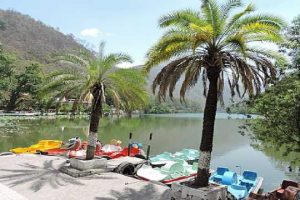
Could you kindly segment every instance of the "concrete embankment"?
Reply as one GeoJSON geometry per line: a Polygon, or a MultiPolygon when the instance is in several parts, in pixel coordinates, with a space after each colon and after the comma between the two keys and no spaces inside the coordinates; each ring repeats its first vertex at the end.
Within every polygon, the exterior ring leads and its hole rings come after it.
{"type": "Polygon", "coordinates": [[[3,187],[0,187],[0,200],[10,200],[15,194],[20,200],[22,195],[25,199],[34,200],[38,199],[47,200],[80,200],[78,199],[87,200],[110,200],[117,199],[144,200],[169,199],[169,188],[161,185],[154,184],[118,174],[110,172],[101,174],[78,178],[74,178],[66,174],[60,172],[58,169],[66,164],[66,159],[59,157],[55,157],[36,155],[25,154],[21,155],[16,155],[0,156],[0,183],[3,187]],[[8,194],[6,197],[1,195],[3,193],[8,194]]]}

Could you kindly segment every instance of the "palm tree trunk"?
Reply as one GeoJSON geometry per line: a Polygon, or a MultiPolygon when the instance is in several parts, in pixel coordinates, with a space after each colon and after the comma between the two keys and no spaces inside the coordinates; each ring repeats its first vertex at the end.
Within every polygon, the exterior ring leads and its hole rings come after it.
{"type": "Polygon", "coordinates": [[[94,100],[93,98],[91,114],[90,119],[90,123],[88,139],[88,143],[86,155],[86,160],[90,160],[94,158],[95,148],[96,148],[97,136],[98,129],[100,117],[102,112],[102,97],[101,90],[99,89],[95,89],[93,92],[94,100]]]}
{"type": "Polygon", "coordinates": [[[202,133],[202,137],[200,147],[200,155],[198,165],[198,169],[197,176],[195,180],[195,185],[198,187],[204,187],[208,186],[209,179],[210,175],[209,171],[210,169],[211,153],[212,152],[213,140],[214,126],[217,107],[218,81],[220,71],[217,67],[216,69],[210,69],[206,72],[209,80],[209,88],[204,111],[203,128],[202,133]]]}

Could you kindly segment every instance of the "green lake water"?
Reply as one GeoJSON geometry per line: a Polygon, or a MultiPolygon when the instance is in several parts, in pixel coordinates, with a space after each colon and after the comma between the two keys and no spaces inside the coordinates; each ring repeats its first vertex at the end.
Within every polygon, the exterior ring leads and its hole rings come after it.
{"type": "MultiPolygon", "coordinates": [[[[172,114],[170,115],[151,115],[129,119],[123,118],[118,120],[106,119],[101,120],[99,135],[102,142],[106,143],[115,138],[123,141],[123,145],[127,145],[128,141],[128,133],[133,132],[133,141],[138,141],[144,144],[145,149],[148,142],[149,132],[153,132],[153,139],[151,143],[151,155],[159,154],[165,151],[174,152],[186,148],[193,148],[198,149],[200,142],[202,126],[202,114],[172,114]]],[[[230,120],[226,114],[218,113],[215,126],[214,147],[211,167],[214,169],[218,166],[226,166],[239,173],[240,171],[239,165],[242,171],[247,169],[257,171],[260,176],[264,178],[263,186],[265,190],[270,190],[278,186],[283,179],[290,179],[300,181],[300,177],[299,166],[291,172],[288,169],[288,164],[280,162],[277,158],[273,158],[270,154],[258,150],[252,147],[250,138],[239,133],[239,126],[244,124],[246,120],[244,115],[232,115],[230,120]]],[[[10,148],[28,146],[42,139],[55,139],[65,141],[72,137],[79,136],[84,140],[88,132],[88,119],[76,119],[72,120],[64,119],[32,118],[4,117],[0,117],[0,152],[8,151],[10,148]]]]}

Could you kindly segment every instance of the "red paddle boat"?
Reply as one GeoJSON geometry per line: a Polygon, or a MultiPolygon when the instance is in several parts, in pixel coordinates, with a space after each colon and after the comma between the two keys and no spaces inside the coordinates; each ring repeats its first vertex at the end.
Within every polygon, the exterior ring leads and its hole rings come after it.
{"type": "MultiPolygon", "coordinates": [[[[126,156],[137,157],[145,159],[144,152],[142,149],[142,145],[139,143],[132,143],[129,145],[130,149],[130,153],[128,149],[128,147],[123,148],[120,146],[121,142],[121,141],[113,139],[110,144],[105,144],[107,145],[102,146],[101,142],[98,140],[96,144],[95,155],[97,157],[103,157],[108,159],[112,159],[126,156]]],[[[43,152],[40,152],[44,155],[65,155],[69,158],[72,158],[85,157],[88,143],[85,141],[81,142],[80,138],[76,137],[69,140],[67,147],[48,150],[43,152]]]]}
{"type": "Polygon", "coordinates": [[[60,155],[64,155],[69,151],[77,151],[82,149],[86,149],[87,143],[86,141],[85,141],[81,143],[81,141],[79,137],[77,137],[69,139],[68,144],[67,142],[64,146],[66,147],[57,148],[39,152],[43,155],[56,156],[60,155]]]}

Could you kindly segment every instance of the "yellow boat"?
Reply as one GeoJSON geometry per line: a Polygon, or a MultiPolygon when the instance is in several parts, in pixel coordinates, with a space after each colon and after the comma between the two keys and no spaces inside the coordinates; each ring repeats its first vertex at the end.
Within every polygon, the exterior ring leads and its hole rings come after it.
{"type": "Polygon", "coordinates": [[[12,152],[16,154],[29,153],[37,153],[37,151],[44,151],[52,149],[60,148],[61,147],[63,142],[59,140],[40,140],[38,143],[30,146],[29,147],[19,148],[10,149],[10,152],[12,152]]]}

